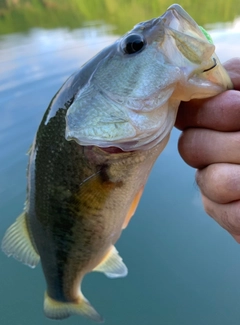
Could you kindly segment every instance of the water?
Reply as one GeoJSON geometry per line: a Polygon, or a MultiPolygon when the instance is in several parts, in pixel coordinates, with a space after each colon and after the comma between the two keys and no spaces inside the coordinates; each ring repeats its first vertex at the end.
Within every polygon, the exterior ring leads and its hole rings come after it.
{"type": "MultiPolygon", "coordinates": [[[[187,166],[178,155],[177,148],[178,131],[174,130],[169,144],[155,165],[136,213],[116,246],[129,269],[129,275],[123,279],[110,280],[101,274],[91,274],[86,277],[83,284],[83,292],[97,310],[106,317],[106,325],[203,325],[207,324],[230,325],[238,325],[240,317],[240,249],[231,236],[206,215],[201,204],[200,195],[194,180],[194,170],[187,166]]],[[[0,37],[0,100],[1,108],[0,131],[0,239],[6,229],[22,211],[23,205],[25,199],[27,152],[42,116],[52,97],[69,75],[76,70],[88,59],[101,49],[111,43],[117,37],[111,35],[110,26],[100,24],[90,23],[83,28],[74,30],[62,29],[47,30],[41,29],[33,29],[26,34],[12,34],[0,37]]],[[[42,311],[43,298],[45,284],[40,266],[33,270],[0,253],[0,325],[49,325],[55,323],[45,318],[42,311]]],[[[223,61],[240,53],[239,32],[240,28],[237,20],[234,25],[219,28],[212,32],[219,56],[223,61]]],[[[67,325],[90,324],[90,322],[78,316],[74,316],[61,323],[67,325]]]]}

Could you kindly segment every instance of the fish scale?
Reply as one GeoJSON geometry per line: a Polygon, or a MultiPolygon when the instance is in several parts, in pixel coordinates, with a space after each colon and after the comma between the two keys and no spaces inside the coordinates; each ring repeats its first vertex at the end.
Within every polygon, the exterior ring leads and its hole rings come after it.
{"type": "Polygon", "coordinates": [[[32,267],[36,266],[40,259],[47,286],[44,301],[44,311],[47,317],[54,319],[62,319],[74,314],[82,315],[99,322],[104,320],[91,305],[81,292],[81,283],[86,274],[93,271],[101,272],[111,278],[127,276],[128,270],[114,245],[134,214],[142,194],[150,172],[154,163],[166,145],[173,127],[180,102],[196,98],[207,98],[232,87],[231,81],[214,52],[215,48],[205,30],[201,29],[189,15],[178,5],[173,5],[161,16],[137,25],[129,32],[94,57],[67,80],[52,100],[38,129],[29,157],[27,199],[24,211],[6,232],[2,242],[2,248],[5,253],[32,267]]]}

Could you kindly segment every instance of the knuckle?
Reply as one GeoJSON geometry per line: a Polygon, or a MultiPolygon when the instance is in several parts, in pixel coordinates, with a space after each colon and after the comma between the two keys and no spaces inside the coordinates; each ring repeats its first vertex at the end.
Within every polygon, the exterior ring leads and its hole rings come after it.
{"type": "Polygon", "coordinates": [[[204,208],[207,214],[213,218],[221,226],[225,229],[230,233],[236,235],[240,235],[240,201],[234,202],[227,204],[217,204],[214,202],[210,200],[203,195],[202,198],[203,198],[203,202],[204,208]]]}
{"type": "Polygon", "coordinates": [[[219,168],[215,164],[207,166],[203,169],[197,171],[195,176],[196,182],[200,189],[202,193],[210,199],[214,200],[221,199],[222,193],[222,189],[220,185],[221,181],[221,177],[219,172],[219,168]]]}
{"type": "Polygon", "coordinates": [[[237,171],[236,167],[232,167],[232,165],[219,163],[221,164],[212,164],[201,170],[197,171],[195,178],[198,185],[202,193],[210,199],[218,203],[227,203],[238,199],[240,195],[240,170],[237,165],[237,171]]]}
{"type": "Polygon", "coordinates": [[[223,227],[231,233],[234,234],[239,235],[240,233],[240,217],[236,211],[224,211],[224,213],[222,215],[222,221],[223,227]]]}
{"type": "Polygon", "coordinates": [[[199,152],[199,150],[197,150],[198,144],[198,135],[199,131],[195,129],[190,128],[181,133],[178,143],[178,150],[183,160],[189,165],[196,168],[199,167],[199,163],[201,160],[201,156],[199,152]]]}
{"type": "Polygon", "coordinates": [[[215,215],[213,205],[212,205],[210,200],[209,200],[203,195],[202,194],[202,199],[204,208],[206,213],[210,216],[215,219],[215,215]]]}

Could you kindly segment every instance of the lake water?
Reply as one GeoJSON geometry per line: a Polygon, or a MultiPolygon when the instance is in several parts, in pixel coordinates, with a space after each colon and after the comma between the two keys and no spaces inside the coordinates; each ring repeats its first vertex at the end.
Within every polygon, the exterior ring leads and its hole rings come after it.
{"type": "MultiPolygon", "coordinates": [[[[181,160],[177,151],[178,130],[174,130],[169,144],[155,165],[136,213],[129,226],[123,233],[117,247],[129,270],[129,274],[126,278],[113,280],[107,279],[103,274],[91,274],[86,277],[83,284],[83,292],[93,305],[106,318],[106,325],[204,325],[208,324],[229,325],[239,325],[240,319],[240,248],[228,233],[221,228],[203,211],[199,192],[194,180],[194,171],[181,160]]],[[[0,35],[0,105],[1,109],[0,130],[0,239],[6,229],[21,212],[25,200],[27,152],[43,114],[51,99],[63,82],[87,60],[102,48],[114,41],[116,37],[111,34],[111,26],[91,22],[83,28],[70,31],[66,29],[45,30],[41,29],[34,29],[25,34],[0,35]]],[[[42,325],[59,324],[45,318],[42,309],[45,284],[40,265],[34,271],[0,252],[0,325],[42,325]]],[[[212,35],[220,58],[224,61],[234,56],[240,56],[240,22],[236,20],[234,24],[214,29],[212,35]]],[[[91,322],[76,315],[60,323],[65,325],[90,324],[91,322]]]]}

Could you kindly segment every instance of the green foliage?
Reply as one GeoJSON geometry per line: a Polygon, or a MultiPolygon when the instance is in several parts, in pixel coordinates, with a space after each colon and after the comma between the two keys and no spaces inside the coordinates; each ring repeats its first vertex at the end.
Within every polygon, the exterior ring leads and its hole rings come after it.
{"type": "MultiPolygon", "coordinates": [[[[127,31],[135,24],[139,22],[162,14],[173,2],[172,0],[78,0],[0,0],[0,34],[26,31],[31,28],[35,27],[52,28],[63,26],[74,28],[80,27],[85,21],[94,20],[101,20],[109,24],[116,26],[115,32],[119,34],[127,31]]],[[[182,0],[180,3],[189,14],[201,25],[208,23],[223,22],[232,21],[236,16],[240,15],[240,0],[206,0],[198,1],[182,0]]]]}

